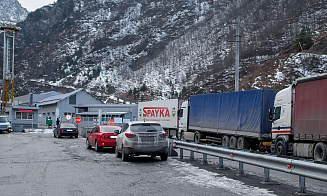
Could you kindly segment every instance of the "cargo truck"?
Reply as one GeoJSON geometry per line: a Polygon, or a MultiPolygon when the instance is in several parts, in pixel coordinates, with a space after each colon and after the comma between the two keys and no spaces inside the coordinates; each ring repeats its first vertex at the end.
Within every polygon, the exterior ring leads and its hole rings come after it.
{"type": "Polygon", "coordinates": [[[219,143],[226,147],[242,149],[255,149],[270,150],[271,132],[272,123],[269,119],[269,109],[273,109],[274,99],[277,92],[278,91],[262,89],[260,90],[256,90],[232,92],[215,94],[208,94],[191,96],[189,101],[182,103],[180,113],[180,123],[178,135],[182,139],[193,141],[197,143],[202,141],[219,143]]]}
{"type": "Polygon", "coordinates": [[[179,100],[177,99],[171,99],[167,100],[159,100],[143,102],[139,102],[138,107],[138,120],[141,121],[151,121],[158,122],[170,137],[176,136],[176,135],[178,131],[178,116],[179,100]]]}
{"type": "Polygon", "coordinates": [[[327,81],[327,73],[315,76],[303,78],[296,80],[294,84],[285,89],[284,89],[277,93],[274,104],[274,109],[270,111],[270,118],[272,122],[272,137],[271,148],[272,152],[283,155],[291,155],[299,157],[312,158],[317,161],[327,161],[327,81]]]}

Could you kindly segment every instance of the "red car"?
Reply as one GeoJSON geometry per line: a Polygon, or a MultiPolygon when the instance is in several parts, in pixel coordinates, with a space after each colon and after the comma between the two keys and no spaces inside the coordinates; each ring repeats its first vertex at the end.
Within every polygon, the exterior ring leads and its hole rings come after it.
{"type": "Polygon", "coordinates": [[[97,151],[97,152],[104,148],[109,147],[113,148],[114,149],[116,145],[116,140],[117,136],[120,132],[121,131],[121,127],[119,126],[105,125],[101,125],[93,128],[91,132],[87,136],[86,141],[86,145],[87,149],[92,149],[90,148],[95,147],[95,151],[97,151]]]}

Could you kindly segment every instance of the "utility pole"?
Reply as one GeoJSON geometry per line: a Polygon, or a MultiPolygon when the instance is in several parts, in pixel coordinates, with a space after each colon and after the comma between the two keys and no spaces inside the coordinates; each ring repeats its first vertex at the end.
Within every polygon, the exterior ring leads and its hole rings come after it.
{"type": "Polygon", "coordinates": [[[239,61],[240,39],[240,16],[238,16],[236,20],[237,25],[236,34],[236,55],[235,62],[236,60],[235,73],[235,91],[239,91],[239,61]]]}
{"type": "Polygon", "coordinates": [[[11,99],[11,103],[13,103],[14,78],[14,60],[15,38],[15,33],[19,31],[21,27],[18,27],[16,23],[8,22],[4,21],[0,21],[0,30],[3,31],[4,35],[3,59],[3,82],[2,84],[3,86],[2,95],[1,112],[2,116],[5,112],[5,108],[8,102],[8,98],[10,93],[11,99]],[[11,82],[11,92],[9,92],[9,85],[11,82]]]}

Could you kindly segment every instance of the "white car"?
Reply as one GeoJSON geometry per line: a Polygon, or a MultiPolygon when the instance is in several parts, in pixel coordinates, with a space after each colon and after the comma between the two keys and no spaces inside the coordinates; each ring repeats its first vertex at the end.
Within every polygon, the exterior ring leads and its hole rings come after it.
{"type": "Polygon", "coordinates": [[[0,116],[0,132],[3,131],[7,131],[9,134],[11,131],[11,124],[8,120],[7,116],[0,116]]]}
{"type": "Polygon", "coordinates": [[[168,141],[167,134],[162,128],[160,124],[155,122],[149,122],[138,121],[134,122],[129,122],[125,124],[122,130],[118,136],[117,135],[115,153],[117,158],[121,157],[123,161],[128,161],[130,157],[136,155],[136,156],[141,155],[149,155],[152,157],[160,156],[162,161],[166,161],[168,157],[168,141]]]}

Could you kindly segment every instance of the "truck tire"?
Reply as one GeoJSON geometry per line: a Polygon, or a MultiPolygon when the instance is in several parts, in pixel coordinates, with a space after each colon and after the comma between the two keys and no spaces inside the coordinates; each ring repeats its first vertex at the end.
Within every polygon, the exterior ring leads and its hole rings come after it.
{"type": "Polygon", "coordinates": [[[249,144],[247,140],[245,140],[247,139],[243,137],[239,137],[237,141],[237,149],[249,149],[249,144]]]}
{"type": "Polygon", "coordinates": [[[275,150],[278,155],[285,155],[286,153],[286,148],[283,141],[281,141],[281,140],[277,142],[275,150]]]}
{"type": "Polygon", "coordinates": [[[237,138],[235,136],[231,136],[230,139],[230,148],[231,148],[235,149],[237,146],[237,138]]]}
{"type": "Polygon", "coordinates": [[[314,149],[314,160],[317,161],[327,161],[327,149],[326,144],[325,144],[321,142],[317,143],[314,149]]]}
{"type": "Polygon", "coordinates": [[[225,147],[229,147],[229,144],[230,140],[229,136],[225,135],[224,135],[222,139],[222,146],[225,147]]]}
{"type": "Polygon", "coordinates": [[[194,137],[194,142],[196,143],[200,143],[200,138],[201,140],[202,134],[200,132],[196,131],[194,137]]]}

